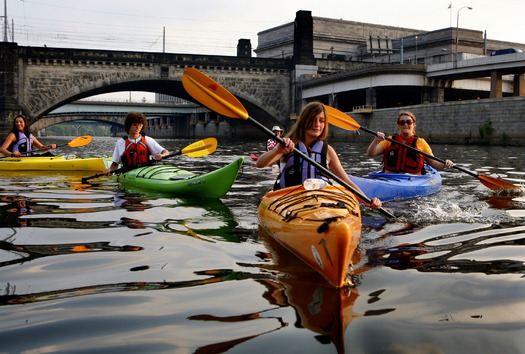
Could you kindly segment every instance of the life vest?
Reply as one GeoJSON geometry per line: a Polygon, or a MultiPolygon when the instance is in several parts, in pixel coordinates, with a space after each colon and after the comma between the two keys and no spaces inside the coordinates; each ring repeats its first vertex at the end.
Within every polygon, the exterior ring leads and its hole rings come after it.
{"type": "MultiPolygon", "coordinates": [[[[424,162],[424,155],[395,143],[391,143],[390,147],[384,152],[384,169],[391,172],[418,174],[422,173],[424,162]]],[[[407,140],[405,144],[410,146],[416,148],[418,136],[414,136],[407,140]]],[[[403,143],[401,136],[397,134],[392,137],[393,139],[401,143],[403,143]]]]}
{"type": "Polygon", "coordinates": [[[123,138],[125,141],[125,150],[122,156],[121,161],[124,166],[132,166],[147,162],[149,161],[150,153],[146,141],[145,135],[141,135],[141,139],[136,143],[130,140],[128,136],[124,136],[123,138]]]}
{"type": "MultiPolygon", "coordinates": [[[[322,178],[322,173],[314,166],[297,154],[292,151],[273,189],[278,189],[290,186],[301,185],[303,181],[309,178],[322,178]]],[[[328,144],[322,141],[317,141],[312,147],[309,152],[304,143],[300,142],[296,146],[298,150],[302,152],[324,167],[327,167],[327,150],[328,144]]]]}
{"type": "Polygon", "coordinates": [[[33,148],[32,144],[33,138],[32,133],[31,135],[30,133],[28,138],[23,132],[19,131],[17,132],[12,132],[15,134],[16,140],[10,147],[11,151],[14,152],[26,153],[31,152],[33,148]]]}

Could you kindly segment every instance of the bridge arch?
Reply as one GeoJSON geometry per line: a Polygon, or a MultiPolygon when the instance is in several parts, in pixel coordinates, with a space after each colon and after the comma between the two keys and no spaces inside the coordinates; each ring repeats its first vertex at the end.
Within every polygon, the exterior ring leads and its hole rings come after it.
{"type": "MultiPolygon", "coordinates": [[[[8,42],[9,52],[15,57],[7,71],[11,73],[13,82],[18,82],[8,100],[10,101],[9,114],[3,123],[4,129],[9,130],[15,114],[21,112],[30,117],[32,124],[59,107],[77,100],[99,94],[123,91],[147,91],[170,95],[193,101],[185,91],[181,81],[184,70],[189,67],[195,67],[203,71],[237,96],[247,109],[250,115],[266,125],[278,124],[285,125],[289,119],[292,105],[291,88],[292,63],[290,59],[248,58],[182,54],[128,52],[57,48],[23,47],[8,42]]],[[[233,120],[227,121],[235,127],[239,124],[233,120]]],[[[239,127],[244,134],[248,129],[239,127]]]]}

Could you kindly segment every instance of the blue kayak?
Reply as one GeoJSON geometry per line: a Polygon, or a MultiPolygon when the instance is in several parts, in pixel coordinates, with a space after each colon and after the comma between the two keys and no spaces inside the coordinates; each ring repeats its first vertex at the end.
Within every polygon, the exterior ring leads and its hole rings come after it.
{"type": "Polygon", "coordinates": [[[376,197],[383,202],[399,199],[407,199],[422,196],[430,195],[439,192],[442,182],[442,178],[438,171],[430,166],[424,165],[427,173],[423,175],[419,175],[392,173],[387,173],[379,172],[371,173],[364,177],[349,175],[349,177],[363,192],[367,196],[371,198],[376,197]]]}

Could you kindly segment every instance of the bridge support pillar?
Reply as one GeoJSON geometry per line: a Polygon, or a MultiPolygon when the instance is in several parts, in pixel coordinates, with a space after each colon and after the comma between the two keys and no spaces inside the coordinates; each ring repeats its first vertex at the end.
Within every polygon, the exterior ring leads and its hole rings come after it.
{"type": "Polygon", "coordinates": [[[491,76],[490,97],[491,98],[502,98],[502,74],[496,71],[491,71],[491,76]]]}
{"type": "Polygon", "coordinates": [[[377,107],[377,92],[375,88],[367,88],[366,91],[366,105],[375,108],[377,107]]]}
{"type": "Polygon", "coordinates": [[[443,103],[445,100],[445,88],[443,87],[434,87],[436,88],[431,88],[429,95],[429,101],[433,103],[443,103]]]}
{"type": "Polygon", "coordinates": [[[513,95],[516,96],[525,96],[525,74],[516,74],[514,76],[513,95]]]}

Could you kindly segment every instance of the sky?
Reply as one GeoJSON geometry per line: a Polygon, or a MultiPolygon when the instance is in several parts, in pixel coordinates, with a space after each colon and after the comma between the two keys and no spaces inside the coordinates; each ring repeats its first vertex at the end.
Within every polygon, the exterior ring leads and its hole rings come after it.
{"type": "MultiPolygon", "coordinates": [[[[199,54],[206,54],[235,56],[238,39],[250,39],[253,49],[257,48],[257,33],[293,21],[298,10],[311,11],[313,16],[330,18],[430,31],[450,27],[456,27],[459,13],[459,27],[487,32],[488,39],[525,43],[525,0],[407,0],[370,0],[366,1],[346,0],[153,0],[146,1],[127,0],[1,0],[7,8],[7,37],[22,46],[43,46],[65,48],[77,48],[199,54]]],[[[5,12],[0,9],[2,29],[1,40],[5,37],[5,12]]]]}

